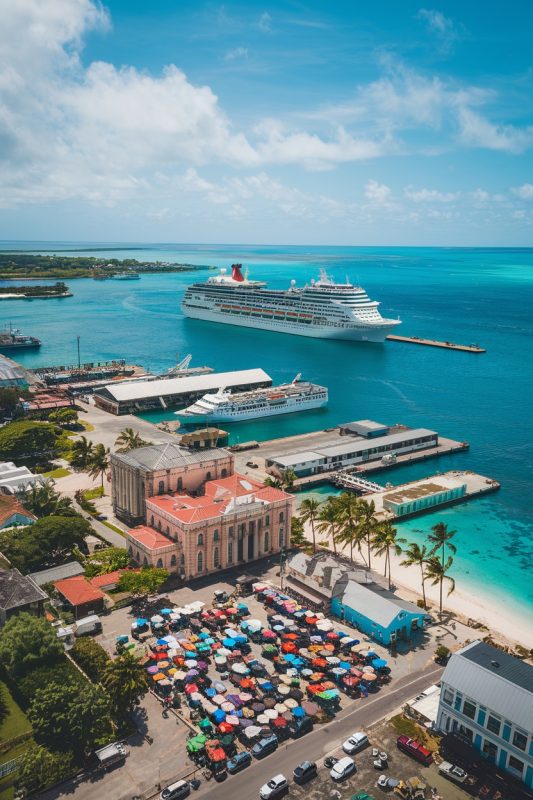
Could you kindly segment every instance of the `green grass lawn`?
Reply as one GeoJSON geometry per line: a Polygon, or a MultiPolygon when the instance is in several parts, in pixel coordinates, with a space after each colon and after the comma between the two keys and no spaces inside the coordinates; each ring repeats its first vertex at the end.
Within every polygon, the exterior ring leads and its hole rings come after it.
{"type": "Polygon", "coordinates": [[[104,490],[102,486],[90,489],[86,490],[83,493],[84,498],[88,501],[91,501],[98,498],[102,497],[104,494],[104,490]]]}
{"type": "MultiPolygon", "coordinates": [[[[7,702],[9,711],[7,716],[0,725],[0,742],[2,742],[18,736],[31,730],[31,726],[26,716],[16,703],[10,693],[8,687],[4,683],[0,681],[0,691],[7,702]]],[[[2,759],[0,755],[0,764],[2,759]]]]}
{"type": "Polygon", "coordinates": [[[44,477],[53,479],[65,477],[71,474],[71,472],[68,468],[60,467],[51,471],[43,473],[44,477]]]}
{"type": "Polygon", "coordinates": [[[121,529],[111,523],[110,523],[106,521],[102,521],[102,524],[109,528],[110,529],[123,536],[125,536],[125,532],[121,529]]]}

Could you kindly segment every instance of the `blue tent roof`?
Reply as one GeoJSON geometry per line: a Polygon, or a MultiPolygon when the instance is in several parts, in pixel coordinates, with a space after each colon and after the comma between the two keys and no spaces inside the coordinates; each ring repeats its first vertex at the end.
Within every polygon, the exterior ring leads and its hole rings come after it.
{"type": "Polygon", "coordinates": [[[385,659],[377,658],[372,661],[372,666],[376,668],[381,668],[386,667],[388,662],[385,659]]]}

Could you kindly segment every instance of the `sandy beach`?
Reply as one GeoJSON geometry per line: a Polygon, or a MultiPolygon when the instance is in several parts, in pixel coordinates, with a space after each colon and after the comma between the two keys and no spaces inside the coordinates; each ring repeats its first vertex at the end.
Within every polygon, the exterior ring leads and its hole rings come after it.
{"type": "MultiPolygon", "coordinates": [[[[443,592],[443,608],[452,612],[464,621],[470,619],[484,624],[496,638],[510,644],[518,644],[528,648],[533,648],[533,626],[524,611],[521,615],[518,609],[508,606],[502,607],[501,597],[492,597],[482,594],[476,589],[469,591],[463,584],[458,583],[454,592],[448,596],[446,583],[443,592]]],[[[420,570],[418,566],[404,567],[399,564],[404,557],[391,555],[391,573],[393,584],[398,595],[415,602],[422,597],[420,570]]],[[[439,595],[439,586],[432,586],[426,580],[426,600],[433,606],[432,611],[438,611],[439,595]]],[[[383,576],[385,558],[372,555],[372,568],[383,576]]],[[[311,525],[304,525],[306,538],[312,543],[311,525]]],[[[320,533],[319,540],[324,541],[328,538],[320,533]]],[[[487,632],[479,631],[479,637],[485,636],[487,632]]],[[[333,551],[332,541],[328,544],[333,551]]]]}

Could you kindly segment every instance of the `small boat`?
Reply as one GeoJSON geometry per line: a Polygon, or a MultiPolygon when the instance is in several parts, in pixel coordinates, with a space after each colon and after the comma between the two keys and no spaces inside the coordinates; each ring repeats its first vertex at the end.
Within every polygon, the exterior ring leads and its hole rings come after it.
{"type": "Polygon", "coordinates": [[[140,280],[140,274],[136,272],[132,271],[126,272],[113,274],[112,278],[118,280],[140,280]]]}

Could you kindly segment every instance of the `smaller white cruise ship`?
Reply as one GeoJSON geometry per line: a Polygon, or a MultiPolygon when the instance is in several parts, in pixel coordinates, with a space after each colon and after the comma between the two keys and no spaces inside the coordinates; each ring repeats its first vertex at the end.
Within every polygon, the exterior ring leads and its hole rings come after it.
{"type": "Polygon", "coordinates": [[[189,407],[175,412],[184,424],[188,423],[236,422],[320,408],[328,403],[328,388],[319,385],[301,381],[299,374],[292,383],[266,388],[231,394],[222,389],[214,394],[206,394],[189,407]]]}

